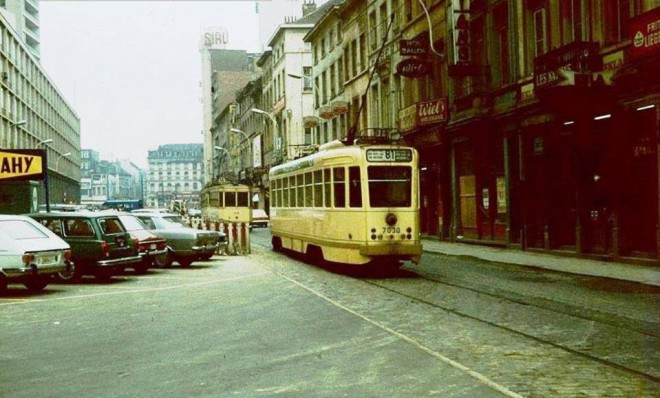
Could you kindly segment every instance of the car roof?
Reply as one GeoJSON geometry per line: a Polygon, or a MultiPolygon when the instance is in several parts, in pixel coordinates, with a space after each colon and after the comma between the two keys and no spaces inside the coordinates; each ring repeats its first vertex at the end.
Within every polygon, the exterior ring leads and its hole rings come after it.
{"type": "Polygon", "coordinates": [[[105,212],[81,211],[72,212],[66,211],[52,211],[50,212],[43,212],[26,214],[26,216],[40,218],[90,218],[111,217],[115,217],[116,214],[105,212]]]}

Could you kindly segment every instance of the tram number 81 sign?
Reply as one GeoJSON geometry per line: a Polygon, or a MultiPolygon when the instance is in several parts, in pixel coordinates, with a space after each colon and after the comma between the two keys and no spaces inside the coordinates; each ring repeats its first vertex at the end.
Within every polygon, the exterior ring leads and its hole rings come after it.
{"type": "Polygon", "coordinates": [[[366,153],[367,161],[372,162],[410,162],[412,159],[412,151],[408,149],[368,149],[366,153]]]}
{"type": "Polygon", "coordinates": [[[45,154],[43,150],[0,150],[0,180],[35,180],[44,178],[45,170],[45,154]]]}

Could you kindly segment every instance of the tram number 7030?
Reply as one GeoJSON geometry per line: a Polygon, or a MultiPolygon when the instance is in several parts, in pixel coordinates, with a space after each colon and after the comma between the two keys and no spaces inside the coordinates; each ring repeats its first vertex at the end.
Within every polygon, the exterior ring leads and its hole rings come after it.
{"type": "Polygon", "coordinates": [[[382,232],[383,234],[388,233],[400,233],[401,230],[400,227],[382,227],[382,232]]]}

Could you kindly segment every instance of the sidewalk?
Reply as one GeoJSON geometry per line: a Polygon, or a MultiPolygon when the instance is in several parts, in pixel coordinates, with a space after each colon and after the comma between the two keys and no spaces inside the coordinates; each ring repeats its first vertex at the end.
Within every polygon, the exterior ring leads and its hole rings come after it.
{"type": "Polygon", "coordinates": [[[565,257],[548,254],[531,252],[513,249],[500,248],[463,243],[442,242],[428,237],[422,237],[423,251],[456,256],[468,256],[484,260],[542,268],[562,272],[609,278],[651,285],[660,286],[660,267],[645,266],[615,262],[593,260],[574,257],[565,257]]]}

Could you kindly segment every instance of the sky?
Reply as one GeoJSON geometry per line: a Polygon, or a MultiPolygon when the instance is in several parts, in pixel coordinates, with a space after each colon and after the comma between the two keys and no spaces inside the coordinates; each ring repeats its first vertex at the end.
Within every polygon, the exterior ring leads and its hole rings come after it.
{"type": "Polygon", "coordinates": [[[81,119],[81,148],[99,150],[102,160],[129,160],[146,169],[148,151],[156,149],[159,145],[175,143],[202,143],[201,62],[199,43],[204,27],[223,26],[228,30],[228,49],[244,49],[250,52],[259,52],[258,20],[254,1],[228,1],[224,0],[192,1],[95,1],[48,1],[40,1],[41,62],[47,74],[81,119]]]}

